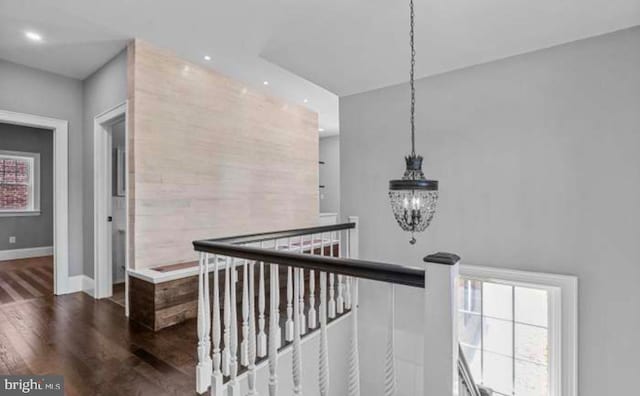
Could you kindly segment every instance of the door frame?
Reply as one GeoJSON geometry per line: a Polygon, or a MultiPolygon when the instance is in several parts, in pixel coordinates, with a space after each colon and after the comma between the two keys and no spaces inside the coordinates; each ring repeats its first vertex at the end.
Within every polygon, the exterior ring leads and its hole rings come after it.
{"type": "MultiPolygon", "coordinates": [[[[126,101],[94,117],[94,160],[93,164],[94,188],[93,192],[94,214],[94,299],[111,297],[113,293],[112,274],[112,223],[106,219],[112,215],[111,206],[112,186],[111,173],[112,157],[111,153],[112,143],[111,127],[118,122],[124,120],[125,124],[125,151],[128,152],[127,113],[127,103],[126,101]]],[[[125,188],[125,217],[126,221],[125,250],[125,310],[128,315],[128,272],[129,266],[128,243],[129,229],[128,212],[128,189],[125,188]]],[[[125,155],[125,169],[128,169],[127,159],[128,155],[125,155]]],[[[125,178],[128,179],[128,171],[125,171],[125,178]]],[[[125,180],[125,186],[129,185],[125,180]]]]}
{"type": "Polygon", "coordinates": [[[69,273],[69,216],[68,193],[68,121],[24,113],[9,111],[0,109],[0,122],[43,129],[52,130],[53,134],[53,162],[54,172],[53,181],[54,185],[53,202],[53,250],[54,254],[53,265],[54,276],[53,281],[53,288],[55,296],[78,291],[71,284],[69,273]]]}

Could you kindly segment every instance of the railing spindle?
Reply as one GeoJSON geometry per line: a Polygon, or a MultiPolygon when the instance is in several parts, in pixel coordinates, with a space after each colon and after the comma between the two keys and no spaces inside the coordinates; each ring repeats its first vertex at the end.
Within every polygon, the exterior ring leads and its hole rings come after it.
{"type": "Polygon", "coordinates": [[[256,337],[255,314],[255,262],[251,262],[249,265],[249,328],[248,353],[248,360],[249,358],[248,367],[248,396],[257,396],[258,394],[256,388],[256,368],[255,364],[256,358],[256,337]]]}
{"type": "Polygon", "coordinates": [[[198,344],[197,348],[198,360],[196,371],[196,389],[198,393],[203,393],[208,389],[211,383],[211,371],[210,342],[210,318],[208,270],[208,253],[201,253],[199,259],[198,292],[198,303],[197,324],[198,344]]]}
{"type": "MultiPolygon", "coordinates": [[[[264,262],[259,262],[259,314],[258,325],[259,329],[257,341],[257,356],[263,358],[267,353],[267,337],[265,331],[265,317],[264,313],[265,309],[265,294],[264,271],[264,262]]],[[[261,243],[261,248],[263,248],[263,243],[261,243]]],[[[276,242],[276,249],[277,247],[277,240],[276,242]]],[[[270,287],[273,287],[272,283],[270,287]]]]}
{"type": "MultiPolygon", "coordinates": [[[[269,264],[271,269],[271,267],[276,267],[275,284],[272,286],[270,286],[270,289],[275,288],[276,298],[275,304],[276,316],[275,315],[276,320],[275,325],[276,323],[276,349],[280,349],[282,342],[282,333],[280,325],[280,285],[279,266],[276,264],[269,264]]],[[[276,247],[278,241],[276,239],[276,247]]]]}
{"type": "Polygon", "coordinates": [[[249,358],[248,349],[249,326],[248,322],[249,316],[249,286],[248,275],[247,260],[243,260],[242,270],[243,270],[242,302],[242,309],[241,313],[242,317],[242,340],[240,346],[240,361],[241,365],[247,367],[249,358]]]}
{"type": "Polygon", "coordinates": [[[223,322],[224,328],[223,335],[224,349],[222,355],[222,372],[224,376],[229,376],[230,372],[230,319],[231,315],[230,302],[230,273],[231,259],[227,257],[225,259],[224,301],[223,322]]]}
{"type": "Polygon", "coordinates": [[[269,381],[268,383],[270,396],[277,396],[278,390],[277,368],[278,354],[278,349],[280,345],[279,322],[279,286],[278,288],[279,269],[278,265],[272,264],[269,265],[270,273],[270,299],[269,322],[268,353],[269,375],[269,381]]]}
{"type": "Polygon", "coordinates": [[[384,378],[384,396],[395,396],[396,392],[395,356],[395,339],[394,335],[395,327],[395,286],[391,283],[390,288],[389,317],[388,322],[387,344],[385,353],[384,378]]]}
{"type": "MultiPolygon", "coordinates": [[[[286,309],[287,313],[287,320],[285,326],[285,340],[288,342],[292,341],[294,337],[294,325],[292,317],[293,313],[293,281],[292,268],[287,266],[287,305],[286,309]]],[[[292,243],[291,238],[288,238],[288,248],[290,252],[292,249],[292,243]]]]}
{"type": "Polygon", "coordinates": [[[308,321],[308,325],[310,329],[315,329],[317,326],[317,314],[315,306],[315,271],[310,269],[309,275],[310,273],[309,286],[309,300],[308,321]]]}
{"type": "Polygon", "coordinates": [[[294,280],[294,336],[292,356],[293,396],[302,396],[301,350],[301,328],[300,301],[299,297],[300,289],[300,270],[296,268],[293,270],[295,279],[294,280]]]}
{"type": "MultiPolygon", "coordinates": [[[[306,334],[307,325],[305,311],[305,302],[304,298],[305,292],[305,280],[304,269],[300,268],[299,271],[299,296],[300,302],[299,306],[300,312],[300,331],[301,335],[306,334]]],[[[310,249],[311,249],[310,253],[313,254],[313,239],[310,242],[310,249]]],[[[304,236],[300,236],[300,242],[302,246],[304,241],[304,236]]]]}
{"type": "MultiPolygon", "coordinates": [[[[345,309],[350,310],[352,305],[351,300],[351,288],[352,278],[348,275],[345,279],[345,309]]],[[[347,258],[350,258],[350,234],[347,229],[345,233],[345,249],[344,251],[347,258]]]]}
{"type": "Polygon", "coordinates": [[[232,266],[230,276],[231,277],[230,304],[230,350],[230,361],[229,365],[230,373],[230,380],[228,386],[228,396],[240,396],[240,385],[237,380],[238,366],[237,352],[238,348],[238,336],[237,313],[236,290],[237,278],[236,259],[231,259],[232,266]]]}
{"type": "MultiPolygon", "coordinates": [[[[344,313],[345,300],[344,295],[344,279],[343,275],[337,275],[338,282],[337,283],[337,297],[336,301],[337,309],[337,313],[341,315],[344,313]]],[[[345,250],[341,238],[341,232],[339,231],[335,234],[337,235],[338,251],[338,257],[345,258],[345,250]]]]}
{"type": "Polygon", "coordinates": [[[220,349],[221,333],[220,302],[219,295],[219,267],[217,254],[212,257],[214,261],[213,286],[212,334],[213,348],[213,372],[211,381],[212,391],[212,395],[217,396],[222,395],[223,387],[223,376],[221,370],[221,351],[220,349]]]}
{"type": "Polygon", "coordinates": [[[328,396],[330,381],[328,344],[327,325],[327,281],[325,272],[320,272],[319,276],[320,288],[320,305],[319,310],[320,332],[319,361],[319,387],[321,396],[328,396]]]}
{"type": "Polygon", "coordinates": [[[352,288],[352,304],[351,317],[350,336],[349,355],[348,362],[349,360],[348,377],[348,396],[360,396],[360,381],[359,358],[358,335],[358,279],[354,278],[352,288]]]}
{"type": "MultiPolygon", "coordinates": [[[[328,312],[328,316],[331,320],[336,317],[336,312],[335,289],[335,276],[332,272],[329,275],[329,293],[328,312]]],[[[330,231],[329,236],[329,256],[335,256],[334,251],[333,242],[334,244],[334,233],[330,231]]]]}

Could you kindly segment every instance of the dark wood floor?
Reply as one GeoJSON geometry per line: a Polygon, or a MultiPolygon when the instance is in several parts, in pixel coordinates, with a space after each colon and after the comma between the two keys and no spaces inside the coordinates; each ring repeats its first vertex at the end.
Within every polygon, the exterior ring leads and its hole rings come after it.
{"type": "MultiPolygon", "coordinates": [[[[3,292],[0,308],[0,374],[60,374],[64,376],[66,395],[195,395],[195,374],[197,335],[195,319],[154,332],[125,318],[123,307],[116,302],[120,298],[95,300],[83,292],[55,297],[46,282],[51,285],[51,262],[44,259],[9,263],[0,269],[0,286],[3,292]]],[[[286,319],[285,309],[281,309],[281,326],[286,319]]],[[[120,291],[118,286],[113,291],[120,291]]],[[[281,306],[286,306],[283,300],[281,306]]]]}
{"type": "Polygon", "coordinates": [[[195,319],[155,333],[128,321],[121,306],[108,299],[96,300],[81,292],[62,296],[53,296],[50,285],[47,289],[45,279],[51,281],[51,271],[46,275],[43,262],[10,263],[0,269],[1,302],[0,307],[0,374],[63,374],[65,379],[66,395],[195,395],[196,334],[195,319]]]}
{"type": "Polygon", "coordinates": [[[5,261],[0,261],[0,305],[10,304],[19,301],[27,300],[53,294],[53,256],[40,257],[5,261]]]}
{"type": "Polygon", "coordinates": [[[110,297],[110,300],[124,308],[125,306],[125,284],[123,281],[122,283],[114,284],[113,286],[112,293],[112,297],[110,297]]]}

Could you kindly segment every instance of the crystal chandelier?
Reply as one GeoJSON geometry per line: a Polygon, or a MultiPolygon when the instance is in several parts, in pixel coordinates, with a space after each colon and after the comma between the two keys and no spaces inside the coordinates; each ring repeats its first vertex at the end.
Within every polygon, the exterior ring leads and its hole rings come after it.
{"type": "Polygon", "coordinates": [[[389,196],[393,213],[397,222],[404,231],[411,232],[410,244],[415,244],[416,240],[414,234],[425,230],[429,225],[434,217],[438,195],[438,181],[425,179],[422,169],[423,157],[415,154],[415,93],[414,78],[415,58],[414,35],[414,11],[413,0],[410,0],[410,47],[411,51],[410,72],[410,83],[411,99],[410,114],[411,136],[411,154],[405,157],[406,169],[403,178],[389,181],[389,196]]]}

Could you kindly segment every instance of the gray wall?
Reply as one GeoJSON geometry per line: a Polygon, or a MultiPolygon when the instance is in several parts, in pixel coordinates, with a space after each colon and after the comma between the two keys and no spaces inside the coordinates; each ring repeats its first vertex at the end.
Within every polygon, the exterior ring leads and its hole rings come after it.
{"type": "MultiPolygon", "coordinates": [[[[436,220],[413,248],[395,223],[387,201],[387,180],[403,175],[403,156],[409,152],[408,86],[401,85],[341,98],[341,213],[361,216],[361,257],[420,266],[423,255],[436,250],[458,252],[467,264],[472,264],[576,275],[579,279],[579,395],[584,396],[627,394],[630,382],[640,371],[640,344],[636,341],[640,326],[640,154],[640,27],[421,80],[417,82],[417,151],[425,156],[424,173],[442,184],[436,220]]],[[[400,316],[421,302],[415,292],[399,295],[400,316]]],[[[374,394],[383,377],[380,364],[376,376],[369,373],[362,394],[374,394]]],[[[366,362],[375,346],[369,334],[364,334],[361,360],[366,362]]],[[[363,318],[379,317],[378,308],[362,297],[363,318]]],[[[382,294],[363,287],[363,295],[382,294]]]]}
{"type": "Polygon", "coordinates": [[[83,203],[82,182],[83,168],[82,85],[80,81],[0,60],[0,109],[50,117],[69,121],[69,231],[70,235],[69,260],[69,275],[77,275],[82,273],[83,251],[82,207],[83,203]]]}
{"type": "Polygon", "coordinates": [[[93,277],[93,120],[95,116],[125,101],[127,96],[126,50],[124,50],[83,82],[69,78],[0,60],[0,109],[8,110],[51,117],[69,121],[69,211],[70,233],[70,275],[84,274],[93,277]]]}
{"type": "Polygon", "coordinates": [[[84,243],[84,274],[93,277],[94,271],[93,248],[93,229],[94,225],[93,214],[93,123],[96,116],[124,102],[127,98],[127,55],[125,49],[83,82],[83,113],[85,136],[83,144],[84,168],[83,180],[84,184],[84,193],[83,222],[85,234],[84,243]]]}
{"type": "Polygon", "coordinates": [[[320,184],[326,187],[320,190],[321,195],[320,204],[320,212],[327,213],[339,213],[340,209],[340,143],[339,136],[320,138],[319,149],[319,157],[320,161],[324,161],[324,165],[319,165],[320,170],[319,175],[320,184]]]}
{"type": "Polygon", "coordinates": [[[53,132],[48,130],[16,125],[0,123],[0,150],[40,153],[40,214],[36,216],[18,216],[0,217],[0,250],[19,249],[38,247],[48,247],[53,246],[53,132]],[[16,236],[16,243],[9,244],[9,236],[16,236]]]}

